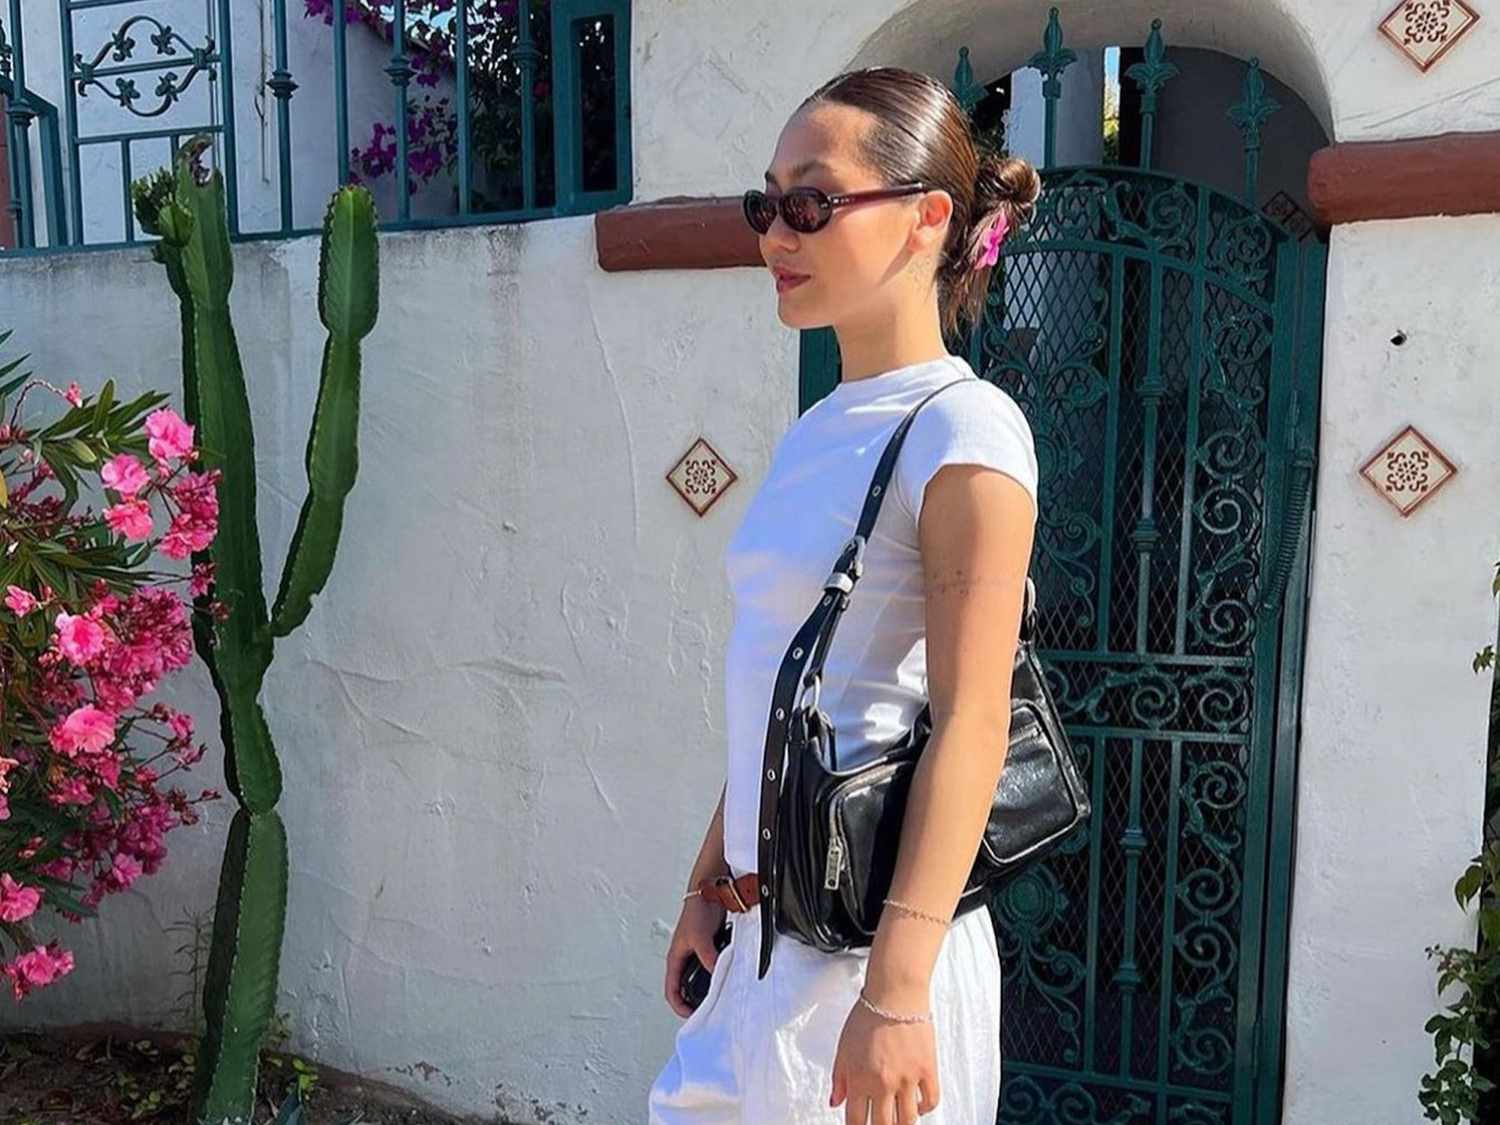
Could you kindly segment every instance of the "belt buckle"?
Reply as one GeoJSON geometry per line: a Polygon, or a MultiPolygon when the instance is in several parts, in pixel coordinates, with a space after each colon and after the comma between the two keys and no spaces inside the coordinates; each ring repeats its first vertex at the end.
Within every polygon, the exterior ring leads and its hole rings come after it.
{"type": "Polygon", "coordinates": [[[744,899],[735,882],[731,876],[721,874],[715,877],[715,886],[728,888],[741,912],[748,911],[749,905],[744,899]]]}

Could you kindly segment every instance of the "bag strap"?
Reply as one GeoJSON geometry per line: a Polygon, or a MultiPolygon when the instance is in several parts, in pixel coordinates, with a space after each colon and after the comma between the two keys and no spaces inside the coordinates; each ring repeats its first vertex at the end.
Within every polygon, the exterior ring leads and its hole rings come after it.
{"type": "MultiPolygon", "coordinates": [[[[854,534],[845,544],[824,586],[824,596],[792,639],[774,682],[760,781],[758,865],[761,932],[757,980],[764,977],[769,968],[775,937],[775,890],[778,880],[776,835],[780,797],[786,762],[787,731],[796,713],[805,709],[802,702],[809,688],[813,694],[811,709],[816,709],[823,667],[831,641],[862,571],[864,551],[888,489],[900,448],[920,408],[939,393],[971,378],[967,376],[937,387],[911,408],[891,436],[871,478],[854,534]]],[[[1035,626],[1035,588],[1028,574],[1020,634],[1021,644],[1031,641],[1035,626]]]]}

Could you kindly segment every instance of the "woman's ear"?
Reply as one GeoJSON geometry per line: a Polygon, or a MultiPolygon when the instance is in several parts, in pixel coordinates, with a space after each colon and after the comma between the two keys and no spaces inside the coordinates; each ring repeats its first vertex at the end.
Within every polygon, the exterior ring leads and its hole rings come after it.
{"type": "Polygon", "coordinates": [[[922,194],[917,205],[918,222],[913,227],[908,244],[909,249],[918,254],[940,252],[948,233],[948,224],[953,213],[953,202],[950,194],[945,189],[932,189],[922,194]]]}

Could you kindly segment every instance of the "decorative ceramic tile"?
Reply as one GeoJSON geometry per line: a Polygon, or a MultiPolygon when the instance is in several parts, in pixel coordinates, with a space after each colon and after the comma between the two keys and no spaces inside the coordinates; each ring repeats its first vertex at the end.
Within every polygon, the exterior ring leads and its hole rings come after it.
{"type": "Polygon", "coordinates": [[[1361,475],[1405,517],[1429,498],[1457,472],[1457,467],[1412,425],[1408,425],[1360,469],[1361,475]]]}
{"type": "Polygon", "coordinates": [[[1282,224],[1300,241],[1315,228],[1312,219],[1286,191],[1279,191],[1263,205],[1262,210],[1266,216],[1282,224]]]}
{"type": "Polygon", "coordinates": [[[1401,0],[1379,25],[1380,31],[1414,63],[1425,72],[1463,36],[1468,32],[1479,19],[1479,13],[1462,0],[1401,0]]]}
{"type": "Polygon", "coordinates": [[[668,480],[687,503],[701,517],[734,482],[737,476],[704,438],[700,437],[667,475],[668,480]]]}

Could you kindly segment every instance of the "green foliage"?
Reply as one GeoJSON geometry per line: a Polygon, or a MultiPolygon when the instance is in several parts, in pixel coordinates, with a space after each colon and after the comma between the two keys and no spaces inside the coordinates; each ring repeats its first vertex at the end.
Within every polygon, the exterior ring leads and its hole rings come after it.
{"type": "MultiPolygon", "coordinates": [[[[1477,913],[1478,939],[1476,948],[1428,946],[1427,955],[1438,958],[1438,993],[1458,986],[1458,1000],[1428,1020],[1424,1029],[1434,1036],[1435,1072],[1422,1076],[1419,1097],[1426,1118],[1448,1125],[1494,1121],[1500,1112],[1495,1079],[1500,1073],[1500,835],[1494,831],[1492,818],[1500,808],[1500,680],[1494,680],[1496,653],[1493,642],[1476,654],[1472,666],[1475,673],[1492,676],[1486,799],[1486,825],[1481,850],[1455,884],[1455,899],[1465,913],[1473,903],[1477,913]]],[[[1498,562],[1491,591],[1500,595],[1500,566],[1498,562]]]]}

